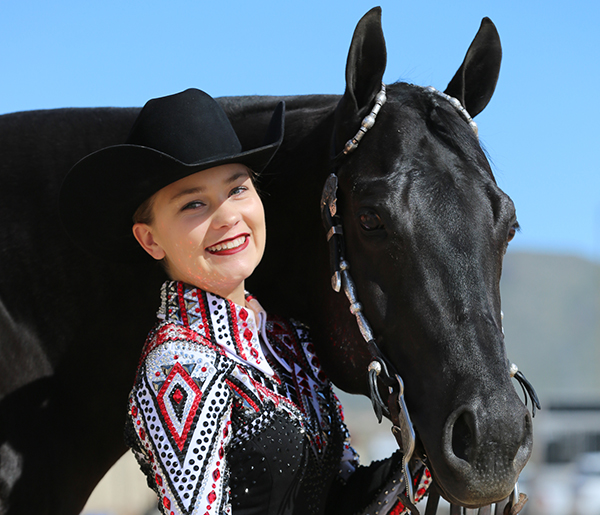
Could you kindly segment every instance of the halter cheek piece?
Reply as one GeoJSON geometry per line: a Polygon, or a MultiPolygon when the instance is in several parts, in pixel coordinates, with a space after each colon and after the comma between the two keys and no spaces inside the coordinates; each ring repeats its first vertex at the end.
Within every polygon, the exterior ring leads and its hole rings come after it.
{"type": "MultiPolygon", "coordinates": [[[[406,491],[401,498],[406,507],[413,513],[419,513],[415,506],[415,497],[409,464],[415,449],[415,431],[404,399],[404,383],[392,364],[384,355],[376,344],[370,325],[362,312],[362,304],[358,301],[355,284],[349,272],[350,266],[346,260],[342,221],[337,209],[337,198],[338,178],[335,172],[328,176],[323,189],[321,201],[321,214],[329,247],[331,274],[331,286],[336,293],[343,289],[350,304],[350,311],[355,316],[358,327],[372,357],[368,370],[370,396],[374,411],[380,424],[384,413],[388,415],[392,422],[392,431],[402,452],[402,469],[406,491]],[[380,396],[378,380],[389,390],[387,405],[380,396]]],[[[369,115],[364,118],[356,135],[346,143],[343,150],[332,159],[332,166],[335,171],[343,158],[350,153],[354,152],[365,135],[375,124],[378,113],[386,101],[386,87],[383,83],[380,92],[376,95],[374,105],[369,115]]],[[[523,390],[526,405],[528,396],[532,399],[532,415],[541,406],[532,386],[514,363],[509,366],[509,375],[517,379],[523,390]]],[[[459,100],[428,86],[425,91],[449,102],[478,136],[477,125],[459,100]]],[[[517,483],[513,492],[506,501],[507,507],[513,515],[518,513],[526,501],[524,494],[519,494],[517,483]]],[[[433,505],[436,506],[439,495],[437,493],[433,505]]]]}
{"type": "MultiPolygon", "coordinates": [[[[350,266],[344,258],[344,249],[343,230],[340,217],[337,213],[336,198],[338,179],[336,174],[331,174],[327,179],[323,190],[322,203],[322,213],[324,224],[328,228],[327,237],[329,245],[332,268],[331,287],[338,293],[342,286],[350,305],[350,311],[355,317],[362,336],[373,359],[368,368],[370,396],[374,411],[380,424],[384,413],[389,415],[393,423],[392,431],[402,452],[402,468],[407,499],[412,505],[415,501],[412,477],[408,466],[415,448],[415,431],[404,400],[404,385],[401,378],[376,344],[370,325],[362,312],[362,306],[357,298],[355,284],[349,272],[350,266]],[[378,378],[389,391],[387,407],[381,398],[378,386],[378,378]],[[390,368],[393,372],[393,377],[389,372],[390,368]]],[[[346,149],[355,141],[356,136],[346,144],[346,149]]]]}

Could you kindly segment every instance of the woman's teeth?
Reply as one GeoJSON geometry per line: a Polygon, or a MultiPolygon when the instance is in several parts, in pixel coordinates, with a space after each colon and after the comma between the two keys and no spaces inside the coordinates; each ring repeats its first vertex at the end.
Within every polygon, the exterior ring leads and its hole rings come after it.
{"type": "Polygon", "coordinates": [[[232,249],[238,247],[244,243],[246,239],[246,236],[243,236],[227,242],[217,244],[206,249],[210,252],[218,252],[224,250],[232,249]]]}

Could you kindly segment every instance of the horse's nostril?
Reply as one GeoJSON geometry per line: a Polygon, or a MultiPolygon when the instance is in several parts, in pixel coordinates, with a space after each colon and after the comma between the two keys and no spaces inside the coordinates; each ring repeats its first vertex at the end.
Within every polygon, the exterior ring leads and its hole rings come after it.
{"type": "Polygon", "coordinates": [[[456,420],[452,428],[452,450],[455,456],[469,463],[470,453],[472,449],[473,441],[472,421],[469,412],[463,411],[456,420]]]}

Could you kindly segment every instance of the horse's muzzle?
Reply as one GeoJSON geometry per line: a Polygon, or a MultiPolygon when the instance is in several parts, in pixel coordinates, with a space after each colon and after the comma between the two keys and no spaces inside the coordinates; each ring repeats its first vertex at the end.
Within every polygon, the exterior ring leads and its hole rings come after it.
{"type": "Polygon", "coordinates": [[[508,402],[501,406],[497,400],[488,402],[479,398],[479,402],[462,406],[451,413],[444,426],[442,438],[442,455],[446,470],[441,470],[437,466],[436,474],[441,490],[446,493],[451,492],[450,501],[466,507],[477,507],[499,501],[507,497],[512,491],[520,473],[530,457],[532,446],[532,420],[527,408],[521,403],[508,402]]]}

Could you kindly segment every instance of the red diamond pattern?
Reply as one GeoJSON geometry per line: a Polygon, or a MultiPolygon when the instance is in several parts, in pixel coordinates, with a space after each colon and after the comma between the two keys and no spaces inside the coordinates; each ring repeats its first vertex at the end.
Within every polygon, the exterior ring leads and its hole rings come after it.
{"type": "MultiPolygon", "coordinates": [[[[196,383],[180,363],[176,363],[170,372],[162,387],[158,393],[157,398],[161,414],[179,450],[183,450],[202,396],[202,392],[196,383]],[[170,388],[172,384],[177,383],[177,381],[184,382],[190,387],[191,393],[185,401],[192,404],[188,410],[186,406],[187,415],[180,432],[177,428],[182,426],[176,421],[171,419],[170,411],[165,404],[170,402],[169,395],[170,388]]],[[[176,402],[181,402],[183,396],[180,387],[173,393],[173,398],[176,402]],[[177,401],[178,393],[181,398],[177,401]]]]}
{"type": "Polygon", "coordinates": [[[178,387],[172,397],[174,401],[178,403],[178,404],[182,401],[184,397],[181,391],[178,387]]]}

